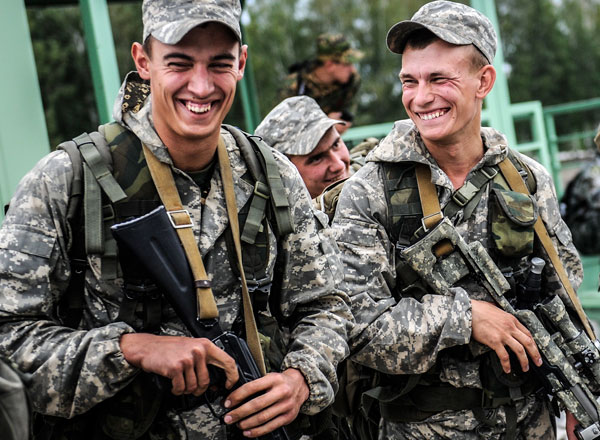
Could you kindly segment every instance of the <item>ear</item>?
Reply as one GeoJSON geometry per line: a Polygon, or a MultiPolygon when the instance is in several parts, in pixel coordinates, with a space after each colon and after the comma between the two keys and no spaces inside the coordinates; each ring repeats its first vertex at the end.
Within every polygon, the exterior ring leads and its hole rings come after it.
{"type": "Polygon", "coordinates": [[[479,79],[479,86],[477,92],[477,97],[481,99],[485,98],[490,91],[491,91],[496,79],[496,72],[493,66],[488,64],[480,69],[478,73],[479,79]]]}
{"type": "Polygon", "coordinates": [[[238,64],[238,69],[237,80],[239,81],[243,78],[245,70],[248,53],[248,46],[246,45],[242,45],[240,51],[239,59],[238,64]]]}
{"type": "Polygon", "coordinates": [[[146,80],[150,80],[150,60],[149,56],[145,51],[143,47],[139,42],[134,42],[131,49],[131,54],[136,67],[137,71],[141,78],[146,80]]]}

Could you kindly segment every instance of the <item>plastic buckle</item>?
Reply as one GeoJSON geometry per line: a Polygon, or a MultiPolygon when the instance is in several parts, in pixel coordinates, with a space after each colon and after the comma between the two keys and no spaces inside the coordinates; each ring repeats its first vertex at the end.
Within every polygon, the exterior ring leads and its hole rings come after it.
{"type": "Polygon", "coordinates": [[[482,174],[488,179],[490,180],[494,178],[498,173],[498,171],[496,168],[490,167],[483,167],[481,170],[482,174]]]}
{"type": "Polygon", "coordinates": [[[193,222],[190,214],[188,210],[183,209],[181,210],[167,211],[168,217],[174,229],[192,228],[193,226],[193,222]],[[180,214],[178,213],[183,213],[187,214],[188,219],[188,223],[178,225],[175,221],[173,217],[174,214],[180,214]]]}
{"type": "Polygon", "coordinates": [[[269,187],[265,184],[259,181],[256,181],[254,188],[254,194],[264,199],[268,199],[270,196],[270,192],[269,187]]]}
{"type": "Polygon", "coordinates": [[[435,213],[425,216],[421,219],[422,229],[424,233],[425,233],[429,232],[429,228],[425,225],[425,222],[426,220],[435,216],[440,216],[440,221],[444,219],[444,215],[442,211],[438,211],[440,212],[435,213]]]}

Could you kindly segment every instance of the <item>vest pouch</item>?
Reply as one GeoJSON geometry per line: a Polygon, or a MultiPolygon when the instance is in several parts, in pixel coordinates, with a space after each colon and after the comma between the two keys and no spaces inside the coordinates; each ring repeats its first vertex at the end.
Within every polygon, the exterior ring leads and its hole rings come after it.
{"type": "Polygon", "coordinates": [[[493,241],[498,252],[506,257],[522,257],[533,253],[534,235],[534,224],[538,217],[538,207],[532,196],[496,187],[492,189],[491,218],[491,229],[493,241]]]}

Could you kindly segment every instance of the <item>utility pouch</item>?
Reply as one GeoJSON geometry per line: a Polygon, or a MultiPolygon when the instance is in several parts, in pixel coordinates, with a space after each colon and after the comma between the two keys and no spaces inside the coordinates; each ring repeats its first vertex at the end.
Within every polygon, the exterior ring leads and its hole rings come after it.
{"type": "Polygon", "coordinates": [[[522,257],[533,253],[534,235],[534,225],[538,217],[538,207],[532,196],[494,186],[492,190],[491,219],[491,231],[495,246],[499,253],[508,257],[522,257]]]}

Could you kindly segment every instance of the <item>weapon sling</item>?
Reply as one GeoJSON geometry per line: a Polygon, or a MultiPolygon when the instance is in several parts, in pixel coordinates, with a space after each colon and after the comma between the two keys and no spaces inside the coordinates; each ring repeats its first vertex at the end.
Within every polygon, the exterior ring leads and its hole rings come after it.
{"type": "MultiPolygon", "coordinates": [[[[534,225],[535,232],[552,263],[560,280],[568,294],[589,337],[594,340],[595,336],[579,300],[570,282],[551,239],[541,218],[539,216],[534,225]]],[[[416,174],[423,213],[423,224],[426,231],[437,224],[443,218],[435,186],[431,181],[431,172],[428,166],[421,164],[416,165],[416,174]]],[[[502,174],[512,190],[528,195],[530,194],[520,174],[508,157],[498,164],[502,174]]],[[[437,256],[444,255],[443,251],[438,254],[439,249],[435,250],[437,256]]]]}
{"type": "MultiPolygon", "coordinates": [[[[192,229],[192,221],[188,211],[184,209],[176,187],[170,166],[160,161],[151,153],[146,145],[142,144],[144,155],[154,183],[161,200],[165,206],[168,215],[182,243],[193,274],[197,296],[198,314],[198,319],[218,319],[218,311],[210,283],[192,229]]],[[[249,348],[262,374],[266,374],[266,370],[259,339],[258,332],[250,299],[243,268],[239,238],[239,228],[231,167],[224,141],[219,136],[218,149],[219,164],[225,193],[228,216],[236,249],[241,279],[246,336],[249,348]]]]}

